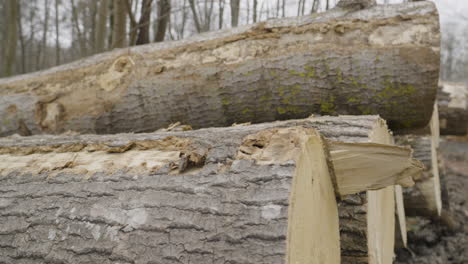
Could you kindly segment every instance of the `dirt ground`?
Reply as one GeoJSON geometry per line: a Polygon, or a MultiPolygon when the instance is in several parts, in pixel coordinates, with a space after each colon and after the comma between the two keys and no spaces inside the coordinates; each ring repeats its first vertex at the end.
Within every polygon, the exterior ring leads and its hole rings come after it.
{"type": "Polygon", "coordinates": [[[442,137],[439,152],[439,161],[441,180],[441,184],[446,188],[442,188],[445,210],[441,219],[413,218],[407,218],[408,228],[408,248],[397,250],[397,258],[395,263],[400,264],[406,263],[437,264],[447,263],[456,264],[468,264],[468,137],[442,137]]]}

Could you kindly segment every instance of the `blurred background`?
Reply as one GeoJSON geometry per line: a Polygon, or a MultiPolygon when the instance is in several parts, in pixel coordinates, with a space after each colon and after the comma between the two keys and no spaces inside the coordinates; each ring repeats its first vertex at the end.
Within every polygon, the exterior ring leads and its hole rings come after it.
{"type": "MultiPolygon", "coordinates": [[[[8,76],[36,71],[65,63],[97,53],[118,48],[155,42],[183,39],[193,35],[212,30],[224,29],[280,17],[300,16],[323,11],[335,7],[337,0],[98,0],[0,0],[0,77],[8,76]]],[[[440,14],[442,35],[441,52],[441,81],[468,82],[468,20],[468,0],[432,0],[437,4],[440,14]]],[[[402,2],[402,0],[377,0],[381,4],[389,4],[402,2]]]]}

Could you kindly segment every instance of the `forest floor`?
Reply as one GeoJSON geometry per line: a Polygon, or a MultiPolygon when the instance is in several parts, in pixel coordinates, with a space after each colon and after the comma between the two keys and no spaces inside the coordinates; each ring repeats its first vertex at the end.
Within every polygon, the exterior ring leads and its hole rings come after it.
{"type": "Polygon", "coordinates": [[[439,162],[441,182],[442,186],[445,186],[442,191],[443,201],[445,207],[441,218],[437,220],[424,218],[407,218],[408,236],[408,249],[403,249],[397,250],[397,258],[395,263],[400,264],[411,264],[415,263],[428,264],[468,264],[468,137],[442,137],[439,152],[439,162]]]}

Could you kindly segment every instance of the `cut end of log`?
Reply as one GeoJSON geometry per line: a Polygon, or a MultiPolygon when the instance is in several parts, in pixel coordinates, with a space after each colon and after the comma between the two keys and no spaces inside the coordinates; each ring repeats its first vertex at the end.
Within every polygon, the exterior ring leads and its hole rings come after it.
{"type": "Polygon", "coordinates": [[[327,160],[327,155],[323,140],[320,135],[316,134],[308,137],[302,144],[302,149],[300,155],[297,160],[297,166],[293,182],[290,201],[289,213],[287,262],[288,264],[303,263],[340,263],[340,241],[338,217],[338,211],[336,201],[334,188],[327,160]]]}

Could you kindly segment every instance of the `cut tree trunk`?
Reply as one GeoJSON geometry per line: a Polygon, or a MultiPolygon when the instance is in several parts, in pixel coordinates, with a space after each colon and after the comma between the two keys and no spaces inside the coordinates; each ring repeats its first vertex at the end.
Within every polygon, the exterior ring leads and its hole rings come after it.
{"type": "Polygon", "coordinates": [[[440,86],[438,96],[438,102],[440,110],[440,129],[442,134],[447,135],[468,135],[468,87],[465,83],[447,82],[440,82],[440,86]]]}
{"type": "Polygon", "coordinates": [[[328,117],[222,128],[214,128],[180,132],[162,132],[147,134],[34,136],[28,137],[14,136],[0,139],[0,222],[0,262],[23,261],[114,263],[118,262],[199,263],[340,263],[340,238],[343,263],[390,263],[393,255],[393,229],[388,216],[394,214],[393,199],[393,184],[408,184],[418,167],[411,159],[411,149],[372,143],[383,143],[390,135],[383,121],[376,116],[328,117]],[[352,175],[345,170],[351,163],[361,173],[352,175]],[[338,210],[335,195],[343,196],[338,210]],[[384,165],[376,161],[383,158],[388,162],[384,165]],[[374,174],[377,168],[386,177],[374,174]],[[328,138],[323,139],[316,130],[328,138]]]}
{"type": "Polygon", "coordinates": [[[404,194],[404,201],[406,214],[410,216],[426,216],[435,217],[440,216],[442,209],[441,189],[438,166],[437,155],[437,150],[435,142],[431,136],[407,135],[403,136],[397,136],[396,139],[398,145],[409,146],[414,150],[414,157],[424,163],[426,168],[421,177],[419,178],[415,178],[415,186],[405,189],[404,194]]]}
{"type": "Polygon", "coordinates": [[[153,44],[108,52],[44,71],[0,80],[0,135],[21,134],[58,133],[70,130],[85,133],[150,132],[178,121],[196,128],[216,126],[227,126],[235,123],[250,122],[254,123],[306,117],[312,113],[325,115],[346,114],[378,114],[388,121],[391,129],[395,131],[424,127],[429,122],[437,89],[439,69],[439,21],[435,6],[431,1],[393,5],[383,5],[353,12],[335,9],[328,12],[296,18],[277,19],[233,29],[197,35],[186,40],[153,44]]]}

